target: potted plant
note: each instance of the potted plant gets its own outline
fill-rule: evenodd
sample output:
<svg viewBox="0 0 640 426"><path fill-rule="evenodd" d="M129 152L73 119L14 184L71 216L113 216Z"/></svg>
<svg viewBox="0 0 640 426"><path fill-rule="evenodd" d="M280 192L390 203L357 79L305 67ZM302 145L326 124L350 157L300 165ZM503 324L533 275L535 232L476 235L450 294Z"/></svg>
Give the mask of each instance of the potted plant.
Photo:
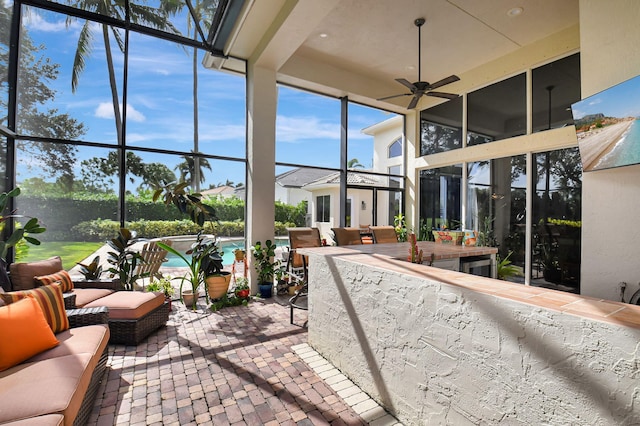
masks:
<svg viewBox="0 0 640 426"><path fill-rule="evenodd" d="M80 266L80 272L84 277L86 281L98 281L103 272L103 269L100 263L100 256L95 256L91 262L87 264L84 264L77 261L77 265Z"/></svg>
<svg viewBox="0 0 640 426"><path fill-rule="evenodd" d="M108 270L110 276L118 278L124 290L134 291L137 279L148 277L149 273L136 273L136 268L139 263L144 262L139 252L132 249L132 246L137 242L135 231L131 231L126 228L120 228L119 235L106 243L115 251L108 252L108 263L112 265Z"/></svg>
<svg viewBox="0 0 640 426"><path fill-rule="evenodd" d="M280 264L275 270L275 278L277 283L276 287L276 291L278 295L284 295L288 293L289 288L290 284L290 280L286 270L286 265Z"/></svg>
<svg viewBox="0 0 640 426"><path fill-rule="evenodd" d="M239 277L236 281L234 292L237 298L246 299L248 298L250 294L250 290L249 283L248 279L244 277Z"/></svg>
<svg viewBox="0 0 640 426"><path fill-rule="evenodd" d="M11 285L7 270L8 265L7 256L10 249L26 242L35 245L40 245L40 241L29 234L43 233L46 229L39 224L37 218L31 218L21 227L13 228L11 233L4 232L2 240L0 243L0 286L7 291L11 291ZM17 187L10 191L0 194L0 231L8 231L5 227L6 223L10 220L20 218L26 218L28 216L18 215L13 211L5 214L6 208L11 198L16 197L20 194L21 190Z"/></svg>
<svg viewBox="0 0 640 426"><path fill-rule="evenodd" d="M221 277L227 287L212 294L207 293L207 297L214 297L218 294L226 295L230 279L230 273L222 271L222 257L218 247L217 237L204 237L200 230L196 241L186 253L190 258L177 251L172 247L160 242L158 246L179 257L186 263L190 270L190 275L177 278L181 280L180 289L181 297L186 306L191 306L195 311L200 287L208 277ZM153 201L163 200L166 205L174 204L181 213L188 214L191 220L202 227L206 221L217 221L216 213L214 208L202 202L202 193L191 193L187 191L189 184L185 182L170 183L154 191ZM191 290L183 290L184 281L189 281L191 285ZM208 281L218 281L212 278Z"/></svg>
<svg viewBox="0 0 640 426"><path fill-rule="evenodd" d="M264 298L268 298L272 296L274 275L276 269L281 262L274 260L276 245L271 242L271 240L266 240L264 245L258 240L252 248L255 261L255 266L258 278L260 296Z"/></svg>
<svg viewBox="0 0 640 426"><path fill-rule="evenodd" d="M213 237L204 236L201 231L197 236L196 242L191 247L184 255L174 248L161 242L157 242L158 246L164 249L182 259L190 270L188 275L176 278L181 280L180 289L181 296L186 306L190 306L195 311L196 305L201 285L207 282L207 298L216 299L225 295L228 290L231 276L229 272L222 271L222 257L219 251L217 238ZM191 285L191 290L183 290L184 281L188 281ZM216 277L220 277L224 284L214 283Z"/></svg>
<svg viewBox="0 0 640 426"><path fill-rule="evenodd" d="M160 279L150 282L146 287L146 291L153 292L161 292L164 294L165 298L169 305L170 312L172 309L171 305L172 297L175 292L175 290L172 284L170 277L164 277Z"/></svg>

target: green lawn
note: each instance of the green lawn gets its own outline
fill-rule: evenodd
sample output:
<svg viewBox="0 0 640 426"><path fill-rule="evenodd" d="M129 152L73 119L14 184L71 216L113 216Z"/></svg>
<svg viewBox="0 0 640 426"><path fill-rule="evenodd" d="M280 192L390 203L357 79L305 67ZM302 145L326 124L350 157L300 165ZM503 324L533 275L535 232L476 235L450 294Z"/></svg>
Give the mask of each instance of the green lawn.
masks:
<svg viewBox="0 0 640 426"><path fill-rule="evenodd" d="M64 270L68 270L75 266L77 262L82 261L103 245L103 243L97 242L44 242L39 246L29 245L28 251L28 255L16 260L22 262L27 262L41 260L57 255L62 258Z"/></svg>

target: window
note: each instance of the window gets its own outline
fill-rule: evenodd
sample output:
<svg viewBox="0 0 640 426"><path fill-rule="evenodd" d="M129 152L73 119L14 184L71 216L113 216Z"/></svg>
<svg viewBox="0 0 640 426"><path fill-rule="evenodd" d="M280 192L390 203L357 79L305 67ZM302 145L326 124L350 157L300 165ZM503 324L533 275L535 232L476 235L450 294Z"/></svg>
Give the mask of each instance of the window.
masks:
<svg viewBox="0 0 640 426"><path fill-rule="evenodd" d="M421 124L421 144L420 151L422 156L441 152L461 148L462 144L462 126L463 98L461 97L438 105L421 112L420 116Z"/></svg>
<svg viewBox="0 0 640 426"><path fill-rule="evenodd" d="M324 195L316 197L316 222L330 222L330 195Z"/></svg>
<svg viewBox="0 0 640 426"><path fill-rule="evenodd" d="M402 156L402 142L401 138L398 138L389 146L388 151L388 158L391 158L398 157Z"/></svg>
<svg viewBox="0 0 640 426"><path fill-rule="evenodd" d="M402 179L397 177L390 176L389 179L389 186L392 187L402 187ZM388 173L391 175L401 175L402 171L401 166L397 165L399 166L392 166L388 168Z"/></svg>
<svg viewBox="0 0 640 426"><path fill-rule="evenodd" d="M420 228L426 230L437 229L445 226L451 229L459 229L461 222L461 197L462 165L460 164L441 168L424 170L420 171Z"/></svg>
<svg viewBox="0 0 640 426"><path fill-rule="evenodd" d="M561 127L574 123L569 106L581 99L580 78L580 58L578 53L550 63L532 70L532 124L534 132Z"/></svg>
<svg viewBox="0 0 640 426"><path fill-rule="evenodd" d="M582 172L578 148L569 148L560 150L533 154L535 191L533 203L532 283L542 279L546 283L558 284L559 288L579 293L580 284L581 246L581 216ZM562 167L556 166L562 163Z"/></svg>
<svg viewBox="0 0 640 426"><path fill-rule="evenodd" d="M525 74L521 74L472 92L467 95L467 123L469 132L485 136L482 138L469 140L470 145L486 142L488 140L499 140L526 134L526 79Z"/></svg>

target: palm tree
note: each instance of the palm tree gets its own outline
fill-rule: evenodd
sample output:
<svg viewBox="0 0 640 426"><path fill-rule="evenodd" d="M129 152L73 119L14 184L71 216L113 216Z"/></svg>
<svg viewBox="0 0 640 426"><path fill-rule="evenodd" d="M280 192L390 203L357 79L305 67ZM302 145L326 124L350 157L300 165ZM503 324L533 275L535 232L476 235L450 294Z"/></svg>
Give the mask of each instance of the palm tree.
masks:
<svg viewBox="0 0 640 426"><path fill-rule="evenodd" d="M182 157L184 161L178 164L175 168L180 174L180 182L190 182L190 186L195 192L199 192L200 184L204 183L206 179L204 176L204 169L213 170L207 159L188 155L183 155Z"/></svg>
<svg viewBox="0 0 640 426"><path fill-rule="evenodd" d="M364 165L361 164L357 158L352 158L354 159L349 160L347 164L347 168L364 168Z"/></svg>
<svg viewBox="0 0 640 426"><path fill-rule="evenodd" d="M123 0L78 0L72 5L78 9L93 12L125 21L128 4L130 21L153 28L178 34L179 33L169 20L170 16L176 13L179 9L177 2L169 0L161 0L159 9L152 7ZM104 44L112 98L113 109L115 118L118 144L122 144L123 140L122 129L122 112L120 108L109 29L120 50L124 54L124 41L120 30L115 27L110 27L106 24L100 24ZM92 21L86 20L79 34L72 72L72 92L75 92L78 86L80 76L85 69L86 61L92 50L93 36L91 25ZM76 18L68 15L66 21L67 28Z"/></svg>

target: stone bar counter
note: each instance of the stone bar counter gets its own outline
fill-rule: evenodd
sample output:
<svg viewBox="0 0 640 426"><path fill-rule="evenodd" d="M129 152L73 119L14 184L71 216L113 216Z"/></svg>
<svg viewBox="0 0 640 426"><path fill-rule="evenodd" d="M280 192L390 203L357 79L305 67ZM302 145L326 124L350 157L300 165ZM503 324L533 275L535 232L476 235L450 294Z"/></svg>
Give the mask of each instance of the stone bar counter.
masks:
<svg viewBox="0 0 640 426"><path fill-rule="evenodd" d="M591 425L636 424L640 422L640 307L541 288L521 285L407 262L408 251L399 255L386 244L299 249L309 257L309 302L308 339L311 346L406 425L450 424L455 425L500 424L518 425L551 424Z"/></svg>

